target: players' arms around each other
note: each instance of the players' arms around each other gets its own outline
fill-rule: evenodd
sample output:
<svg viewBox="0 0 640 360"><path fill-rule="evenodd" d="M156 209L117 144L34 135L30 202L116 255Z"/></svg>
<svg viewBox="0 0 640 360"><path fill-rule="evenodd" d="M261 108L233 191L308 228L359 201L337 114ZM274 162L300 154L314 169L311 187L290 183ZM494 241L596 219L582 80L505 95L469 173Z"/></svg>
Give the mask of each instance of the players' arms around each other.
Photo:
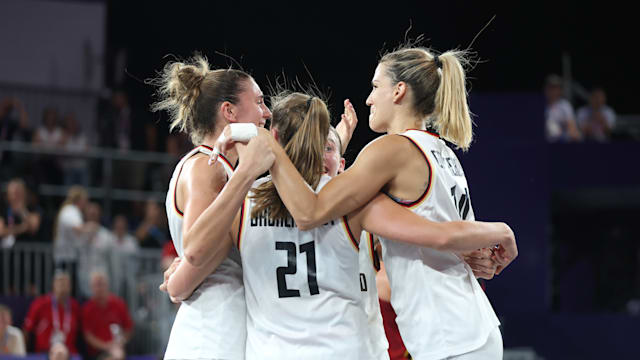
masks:
<svg viewBox="0 0 640 360"><path fill-rule="evenodd" d="M240 206L256 177L268 170L273 161L274 157L266 143L260 138L254 138L247 145L241 144L236 145L240 159L240 164L229 181L217 195L214 200L202 213L189 229L185 236L191 236L193 240L189 248L185 246L185 261L179 261L175 270L182 268L167 279L166 288L173 301L180 301L188 298L193 291L226 257L232 242L228 232L219 231L219 229L229 228ZM203 171L207 163L208 159L202 158L199 164ZM196 184L192 183L192 188L195 194L199 194Z"/></svg>
<svg viewBox="0 0 640 360"><path fill-rule="evenodd" d="M305 198L311 193L308 198L311 203L323 201L322 195L326 187L331 186L331 191L326 193L338 195L341 200L327 201L327 205L335 207L329 214L341 214L345 207L339 207L338 202L349 201L354 204L371 202L363 208L356 208L348 213L363 212L362 225L365 230L383 237L388 237L398 241L429 247L439 250L456 251L469 251L501 245L495 252L497 261L504 269L518 254L514 233L510 227L504 223L457 221L441 223L427 220L396 204L387 196L378 192L372 193L373 200L361 195L368 190L358 191L358 186L347 186L349 179L353 178L371 189L370 183L380 182L380 178L394 178L389 169L402 169L402 162L398 156L388 156L395 151L387 151L383 149L384 145L375 147L375 151L366 150L385 139L392 139L392 147L401 148L405 151L415 151L412 144L398 136L387 136L367 146L358 157L355 163L342 174L337 176L324 187L317 196L313 193L302 179L304 186L299 188L297 183L290 179L283 179L292 169L294 176L300 176L275 137L271 136L267 130L259 129L257 138L270 139L277 158L284 155L285 159L280 158L281 164L274 163L271 169L274 184L278 187L275 173L280 173L284 188L290 185L301 191L300 198ZM309 229L332 219L309 222L297 219L292 211L290 211L301 231ZM380 176L372 176L362 169L367 167L359 164L364 163L381 171L374 173ZM288 194L281 197L282 201L287 205L286 197L297 205L301 206L295 195ZM378 154L392 165L386 166L373 159ZM351 198L342 196L345 192L352 194ZM339 190L339 185L346 189L342 194ZM372 180L368 184L367 179Z"/></svg>
<svg viewBox="0 0 640 360"><path fill-rule="evenodd" d="M225 236L212 240L210 234L220 227L228 227L235 213L225 208L242 202L245 194L256 177L267 169L273 160L269 147L259 139L246 145L238 145L231 149L224 160L209 164L210 150L225 124L236 123L251 123L261 127L272 114L265 105L262 91L250 75L242 71L231 69L210 69L207 60L200 56L196 56L189 61L168 63L158 78L150 82L158 87L158 101L151 106L154 111L166 110L171 116L171 127L189 134L193 143L200 146L185 156L178 165L170 184L170 192L167 198L167 208L173 240L177 250L186 259L176 266L187 266L196 271L191 275L202 280L208 275L202 272L204 265L213 265L214 270L227 256L231 243ZM242 157L242 164L231 174L232 164ZM186 296L180 291L175 291L176 298Z"/></svg>

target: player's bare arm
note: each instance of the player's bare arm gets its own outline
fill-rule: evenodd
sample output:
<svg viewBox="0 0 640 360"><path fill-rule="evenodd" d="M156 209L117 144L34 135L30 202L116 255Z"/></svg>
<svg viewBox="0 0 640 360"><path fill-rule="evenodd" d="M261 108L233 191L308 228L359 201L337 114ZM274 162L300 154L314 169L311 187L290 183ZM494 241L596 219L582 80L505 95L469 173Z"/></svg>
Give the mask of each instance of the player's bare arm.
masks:
<svg viewBox="0 0 640 360"><path fill-rule="evenodd" d="M514 235L509 226L503 223L498 223L471 221L434 222L424 218L397 204L387 196L379 193L375 198L360 209L350 214L348 218L356 220L353 225L350 221L350 226L356 231L361 228L376 235L402 242L432 248L443 251L472 251L480 248L491 247L497 244L504 247L506 251L499 253L497 260L500 264L506 264L514 259L517 255L517 248Z"/></svg>
<svg viewBox="0 0 640 360"><path fill-rule="evenodd" d="M271 169L272 178L281 198L300 229L304 230L309 229L349 213L359 208L371 199L388 183L396 176L404 165L401 158L396 156L412 144L398 136L384 136L371 143L360 152L353 165L343 173L335 177L317 194L309 188L288 158L283 149L273 140L273 145L276 161Z"/></svg>

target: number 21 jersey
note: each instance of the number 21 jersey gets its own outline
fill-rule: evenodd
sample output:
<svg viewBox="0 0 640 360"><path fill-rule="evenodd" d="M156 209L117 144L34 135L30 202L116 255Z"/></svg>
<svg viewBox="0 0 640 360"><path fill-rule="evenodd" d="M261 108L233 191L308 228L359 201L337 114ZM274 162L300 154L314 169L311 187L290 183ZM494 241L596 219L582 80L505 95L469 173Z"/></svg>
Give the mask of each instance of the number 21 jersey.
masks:
<svg viewBox="0 0 640 360"><path fill-rule="evenodd" d="M254 203L248 196L243 206L241 227L239 233L239 246L241 254L247 307L247 346L246 359L371 359L367 345L367 317L363 307L359 276L358 244L351 234L345 219L337 219L308 231L300 231L291 217L284 220L270 220L266 212L252 219L251 214ZM325 184L329 179L326 175L321 181L321 185Z"/></svg>

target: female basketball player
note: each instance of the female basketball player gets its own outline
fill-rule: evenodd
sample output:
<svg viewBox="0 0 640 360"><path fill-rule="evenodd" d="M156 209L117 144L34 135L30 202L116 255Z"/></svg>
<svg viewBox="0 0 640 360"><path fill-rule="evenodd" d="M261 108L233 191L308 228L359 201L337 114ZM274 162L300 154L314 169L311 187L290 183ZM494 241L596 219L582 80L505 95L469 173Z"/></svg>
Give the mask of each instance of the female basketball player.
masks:
<svg viewBox="0 0 640 360"><path fill-rule="evenodd" d="M352 166L331 181L317 194L310 190L280 147L274 144L276 159L271 173L282 200L301 229L310 229L356 210L382 191L417 214L434 221L472 220L473 216L467 183L458 159L443 139L464 150L469 148L472 138L472 124L467 103L463 53L450 51L438 56L423 48L404 48L385 55L378 64L372 82L373 88L367 100L370 110L369 124L372 130L389 134L374 141L364 148ZM495 313L468 266L454 252L389 241L389 235L381 234L383 255L391 286L391 302L398 315L397 323L408 350L415 359L465 358L482 359L497 359L502 357L502 342ZM495 249L496 259L501 262L497 274L517 255L517 250L510 253L506 247L500 246ZM426 132L427 125L436 131ZM417 283L428 286L412 286Z"/></svg>
<svg viewBox="0 0 640 360"><path fill-rule="evenodd" d="M187 259L180 265L190 268L199 286L190 300L181 305L174 322L164 359L244 359L246 332L245 300L239 254L230 241L211 239L209 234L222 227L228 228L244 198L246 192L257 176L267 170L273 161L273 155L260 139L252 140L246 148L238 147L239 154L233 149L211 166L207 163L212 146L225 124L248 121L262 127L271 114L263 102L263 94L251 76L242 71L230 69L210 70L207 61L199 56L188 62L170 62L153 84L158 86L159 101L152 106L153 111L166 110L171 114L171 129L176 128L189 134L193 143L200 145L183 157L175 169L167 196L166 209L173 241L178 254ZM200 256L204 242L207 246L206 256ZM237 169L232 168L240 156L241 162Z"/></svg>
<svg viewBox="0 0 640 360"><path fill-rule="evenodd" d="M363 227L382 235L396 237L405 236L403 240L442 248L471 249L495 243L513 243L512 232L503 224L495 224L462 222L443 224L434 224L397 206L385 196L381 195L364 208L341 219L332 220L317 229L309 231L299 231L280 200L271 181L263 179L249 201L245 201L238 220L228 235L237 240L242 254L248 314L247 358L333 358L338 357L373 358L368 339L367 321L360 292L357 236ZM295 92L275 102L271 130L274 138L284 144L290 157L310 185L317 187L322 185L323 160L322 155L329 125L329 116L325 105L320 99ZM168 278L168 290L175 297L187 286L185 280L174 281L179 270ZM443 237L464 238L465 241L442 241Z"/></svg>

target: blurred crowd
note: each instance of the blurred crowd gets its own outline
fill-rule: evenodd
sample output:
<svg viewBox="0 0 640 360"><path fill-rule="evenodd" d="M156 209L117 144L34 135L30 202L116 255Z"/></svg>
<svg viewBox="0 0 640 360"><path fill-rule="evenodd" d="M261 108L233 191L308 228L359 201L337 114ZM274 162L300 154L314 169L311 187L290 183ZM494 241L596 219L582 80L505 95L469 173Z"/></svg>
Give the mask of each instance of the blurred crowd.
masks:
<svg viewBox="0 0 640 360"><path fill-rule="evenodd" d="M560 76L553 74L547 77L545 83L544 94L547 102L545 112L545 132L548 142L607 142L612 140L612 135L616 126L616 113L607 103L606 91L600 87L591 88L587 102L576 110L573 105L566 97L565 82Z"/></svg>
<svg viewBox="0 0 640 360"><path fill-rule="evenodd" d="M129 313L127 301L144 293L155 292L157 284L152 280L153 288L140 279L146 272L161 277L164 266L168 266L177 255L170 240L163 198L151 196L145 201L124 201L113 203L108 214L103 213L103 195L91 196L91 188L102 188L106 176L114 188L160 193L165 193L174 163L158 164L139 161L112 161L112 174L103 174L100 155L86 156L92 152L141 150L166 153L177 158L191 147L186 136L165 134L158 125L150 121L134 122L127 95L117 90L107 101L100 102L95 123L89 127L72 112L61 114L56 107L47 107L42 114L41 121L33 123L22 100L12 97L0 99L0 143L27 145L36 150L56 150L50 152L0 150L0 291L0 356L9 354L21 356L27 353L48 353L49 358L66 359L81 356L91 359L123 359L126 345L132 337L133 319L146 319L154 304L142 304L136 317ZM32 249L48 249L55 274L46 271L42 260L26 253ZM3 301L12 297L30 301L25 317ZM41 185L64 185L65 197L40 193ZM159 265L141 272L146 249L156 249L149 259ZM10 250L20 248L22 252Z"/></svg>

